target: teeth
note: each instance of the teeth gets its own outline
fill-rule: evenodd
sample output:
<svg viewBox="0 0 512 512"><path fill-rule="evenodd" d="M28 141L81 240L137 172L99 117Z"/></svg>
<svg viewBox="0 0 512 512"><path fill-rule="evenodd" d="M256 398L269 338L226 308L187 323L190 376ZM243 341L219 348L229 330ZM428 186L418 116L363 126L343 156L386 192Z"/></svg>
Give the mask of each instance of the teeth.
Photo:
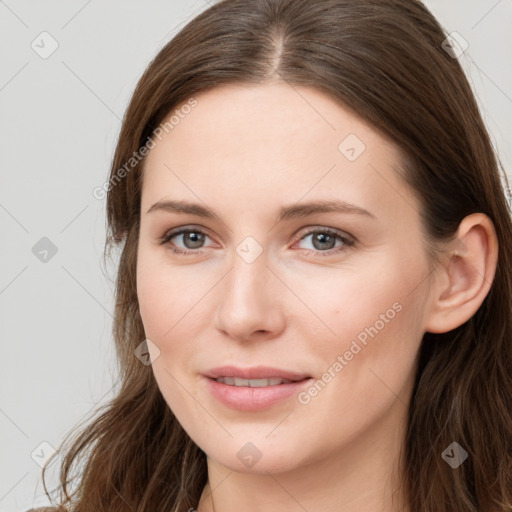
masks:
<svg viewBox="0 0 512 512"><path fill-rule="evenodd" d="M215 380L222 383L227 385L231 385L239 387L245 386L246 387L264 387L276 385L290 383L294 381L280 378L258 379L246 379L235 377L220 377Z"/></svg>

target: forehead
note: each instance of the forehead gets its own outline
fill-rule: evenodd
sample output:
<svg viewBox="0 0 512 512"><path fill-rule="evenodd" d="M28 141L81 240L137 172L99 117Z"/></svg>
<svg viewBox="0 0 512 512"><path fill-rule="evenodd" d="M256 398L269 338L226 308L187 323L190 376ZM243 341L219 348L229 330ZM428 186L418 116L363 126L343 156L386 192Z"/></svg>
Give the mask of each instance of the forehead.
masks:
<svg viewBox="0 0 512 512"><path fill-rule="evenodd" d="M410 206L411 199L404 202L403 195L411 195L394 170L401 165L400 151L394 144L379 134L348 109L315 88L290 86L286 82L261 85L227 85L196 95L197 105L176 117L171 129L161 137L146 158L142 200L143 208L167 196L198 201L197 197L216 200L220 204L227 201L246 204L252 200L273 209L276 202L298 201L306 195L308 199L343 199L373 210L386 210L399 215ZM166 119L177 113L173 110Z"/></svg>

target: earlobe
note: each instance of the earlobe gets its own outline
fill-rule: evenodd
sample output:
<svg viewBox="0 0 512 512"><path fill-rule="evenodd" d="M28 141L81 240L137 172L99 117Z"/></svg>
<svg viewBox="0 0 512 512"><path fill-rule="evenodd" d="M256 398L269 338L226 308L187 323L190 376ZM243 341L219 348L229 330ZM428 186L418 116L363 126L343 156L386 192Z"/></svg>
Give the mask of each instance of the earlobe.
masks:
<svg viewBox="0 0 512 512"><path fill-rule="evenodd" d="M456 237L449 245L444 257L434 279L436 280L429 299L429 312L425 327L425 332L438 333L447 332L456 328L461 325L473 316L482 304L490 289L495 275L498 257L498 242L494 226L490 218L482 213L475 213L464 218L459 225Z"/></svg>

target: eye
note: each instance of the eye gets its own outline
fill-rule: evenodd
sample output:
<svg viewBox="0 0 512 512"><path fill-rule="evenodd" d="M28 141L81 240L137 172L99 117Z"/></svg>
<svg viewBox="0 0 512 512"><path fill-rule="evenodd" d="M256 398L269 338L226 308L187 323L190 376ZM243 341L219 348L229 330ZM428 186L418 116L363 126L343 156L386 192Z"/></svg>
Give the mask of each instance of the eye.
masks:
<svg viewBox="0 0 512 512"><path fill-rule="evenodd" d="M319 228L317 227L302 235L298 240L299 242L307 238L313 236L312 240L313 250L307 249L305 254L316 256L327 256L345 251L356 244L356 240L351 236L330 228ZM160 245L163 245L181 237L181 241L185 245L185 249L171 245L170 250L176 254L191 255L200 253L206 238L210 238L203 230L189 227L172 230L159 238ZM336 247L336 240L342 242Z"/></svg>
<svg viewBox="0 0 512 512"><path fill-rule="evenodd" d="M356 242L354 238L345 234L329 228L313 228L301 236L299 240L300 241L312 236L311 242L314 250L307 250L307 255L320 256L329 256L333 254L340 253L355 245ZM340 240L341 244L336 247L336 239Z"/></svg>
<svg viewBox="0 0 512 512"><path fill-rule="evenodd" d="M201 245L208 236L205 232L199 229L187 228L180 228L167 233L159 239L160 244L164 244L169 242L175 238L182 237L182 242L185 243L185 250L178 247L170 247L171 251L177 254L181 254L188 255L202 252L196 249L202 249Z"/></svg>

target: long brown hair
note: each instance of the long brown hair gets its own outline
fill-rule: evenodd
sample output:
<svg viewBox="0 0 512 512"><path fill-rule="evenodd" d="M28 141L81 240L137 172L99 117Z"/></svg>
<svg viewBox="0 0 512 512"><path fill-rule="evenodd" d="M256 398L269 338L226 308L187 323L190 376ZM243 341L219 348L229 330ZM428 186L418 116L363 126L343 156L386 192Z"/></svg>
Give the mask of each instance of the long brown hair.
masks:
<svg viewBox="0 0 512 512"><path fill-rule="evenodd" d="M487 297L471 320L445 334L424 333L403 450L405 463L402 482L412 512L499 512L512 510L512 220L504 192L505 173L494 151L472 91L458 60L442 47L447 33L419 0L221 0L188 23L156 56L140 79L124 117L110 173L107 198L108 235L104 252L120 248L113 333L119 363L120 389L95 418L66 438L63 445L66 451L60 468L59 505L78 512L155 512L157 510L184 512L196 506L207 480L206 457L182 428L163 399L150 367L140 363L133 352L145 337L135 290L143 160L127 169L126 164L147 142L168 113L203 91L228 83L267 83L281 79L291 85L315 87L350 109L405 152L406 170L403 177L421 198L421 215L429 248L454 236L460 221L468 214L482 211L493 220L499 243L498 269ZM453 441L468 451L468 460L454 470L440 456ZM66 446L69 436L75 434L70 446Z"/></svg>

